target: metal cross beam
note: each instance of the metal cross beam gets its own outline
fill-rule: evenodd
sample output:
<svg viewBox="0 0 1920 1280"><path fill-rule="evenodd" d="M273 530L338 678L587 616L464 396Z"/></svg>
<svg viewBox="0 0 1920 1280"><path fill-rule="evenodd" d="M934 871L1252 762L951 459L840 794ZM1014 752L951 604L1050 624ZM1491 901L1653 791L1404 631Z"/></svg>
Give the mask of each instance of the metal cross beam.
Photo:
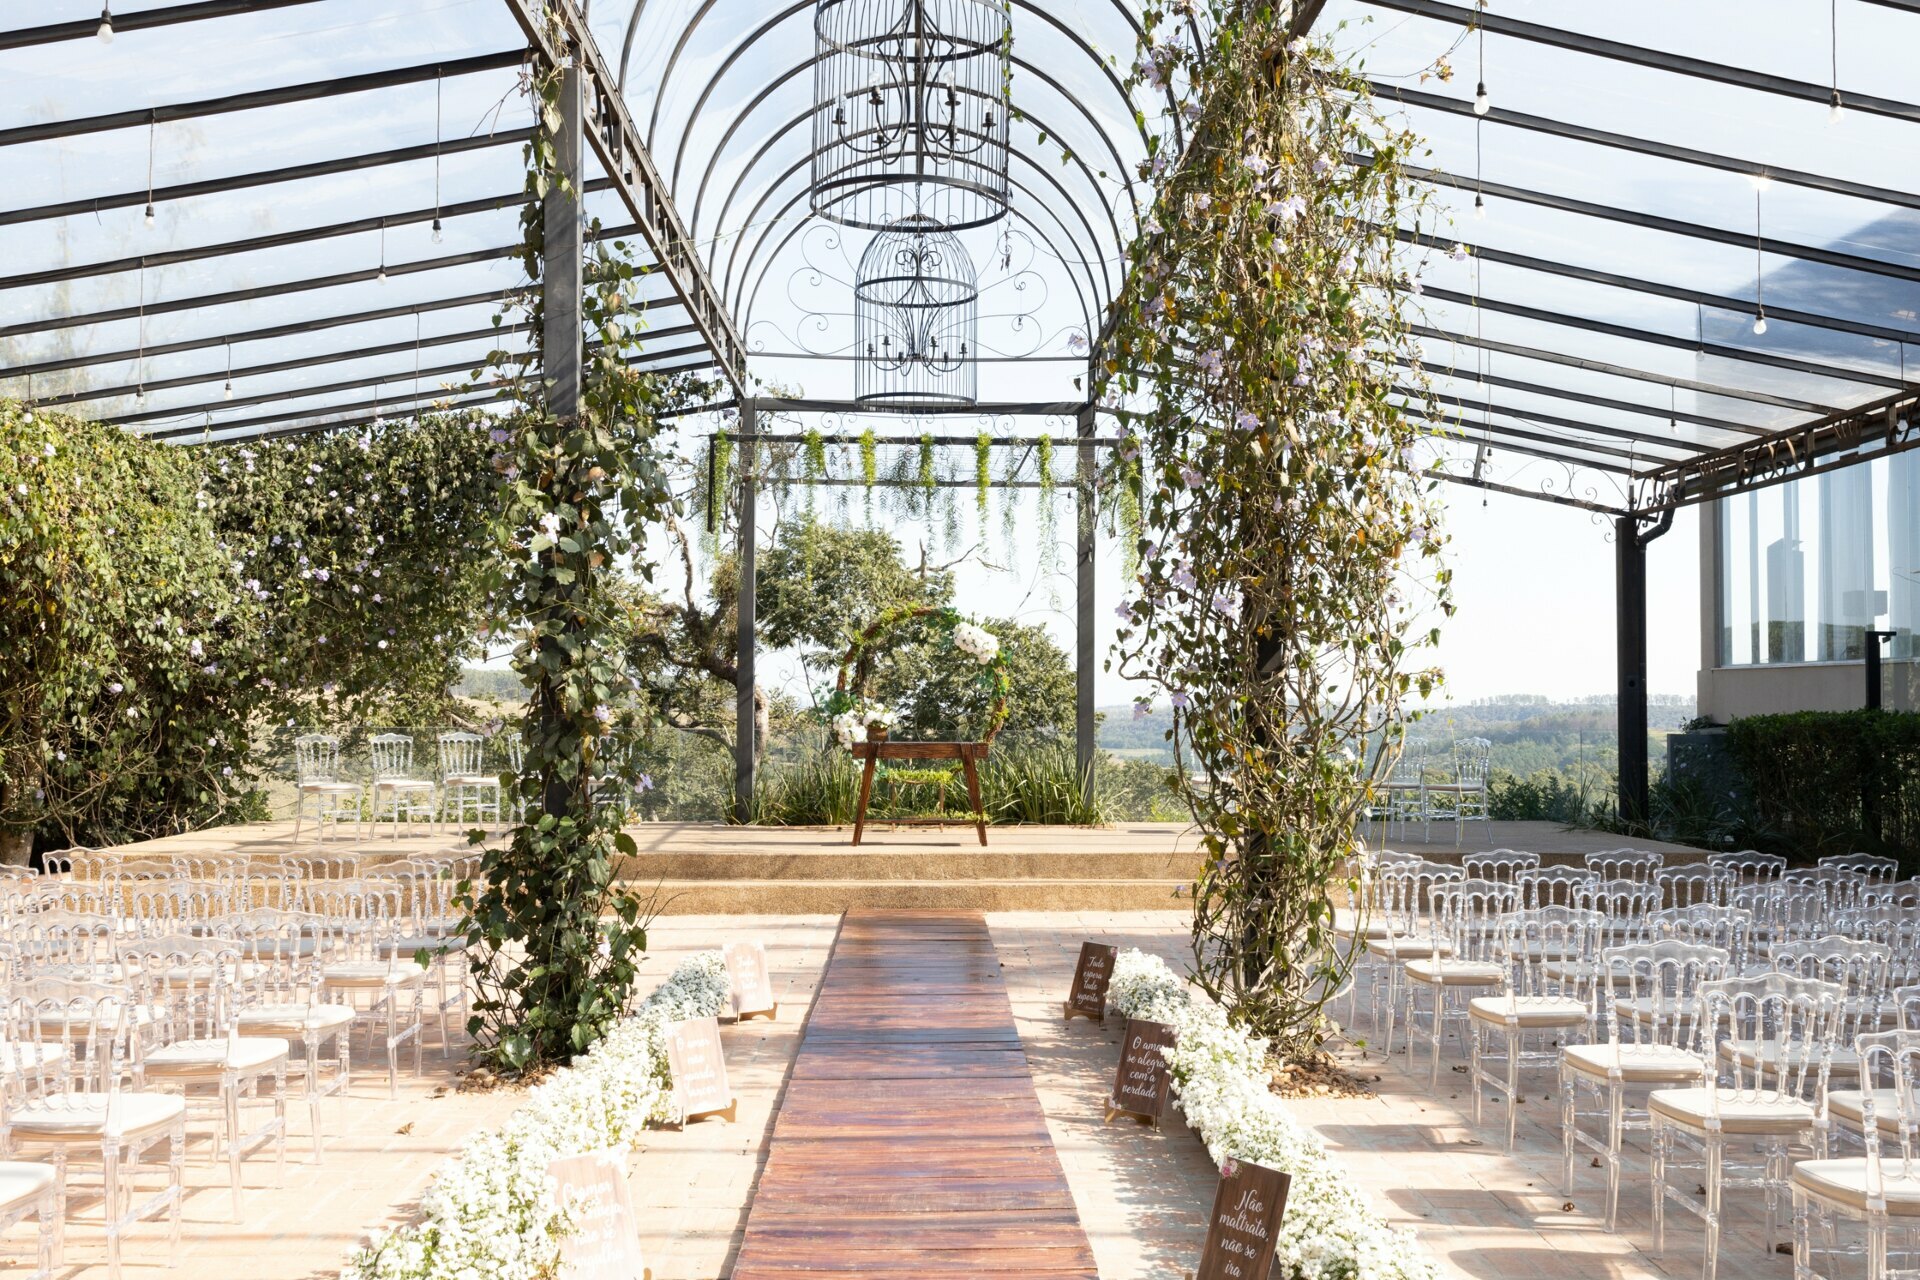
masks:
<svg viewBox="0 0 1920 1280"><path fill-rule="evenodd" d="M535 0L504 0L541 62L550 69L576 59L583 79L586 137L666 276L714 353L718 365L738 396L745 396L746 347L709 275L618 89L617 80L584 21L569 0L544 6ZM554 16L563 30L552 30L546 18Z"/></svg>

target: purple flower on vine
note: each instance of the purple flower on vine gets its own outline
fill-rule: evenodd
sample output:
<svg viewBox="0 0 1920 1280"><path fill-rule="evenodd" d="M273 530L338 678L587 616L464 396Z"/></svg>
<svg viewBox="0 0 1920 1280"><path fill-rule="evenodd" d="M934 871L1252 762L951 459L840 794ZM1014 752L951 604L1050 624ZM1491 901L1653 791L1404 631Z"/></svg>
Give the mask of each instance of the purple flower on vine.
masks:
<svg viewBox="0 0 1920 1280"><path fill-rule="evenodd" d="M1245 157L1244 162L1245 167L1257 177L1263 177L1271 170L1271 163L1265 158L1257 154L1250 154Z"/></svg>
<svg viewBox="0 0 1920 1280"><path fill-rule="evenodd" d="M1137 721L1144 719L1151 715L1153 708L1152 699L1138 698L1133 705L1133 719Z"/></svg>
<svg viewBox="0 0 1920 1280"><path fill-rule="evenodd" d="M1170 693L1170 702L1174 708L1183 710L1189 707L1191 701L1189 695L1184 690L1175 690Z"/></svg>
<svg viewBox="0 0 1920 1280"><path fill-rule="evenodd" d="M1114 610L1116 616L1127 623L1133 621L1134 613L1134 607L1130 602L1122 601Z"/></svg>
<svg viewBox="0 0 1920 1280"><path fill-rule="evenodd" d="M641 773L636 782L636 792L643 793L654 789L654 781L649 773Z"/></svg>
<svg viewBox="0 0 1920 1280"><path fill-rule="evenodd" d="M1198 368L1209 375L1217 375L1222 371L1224 362L1223 352L1216 348L1202 353L1196 361Z"/></svg>
<svg viewBox="0 0 1920 1280"><path fill-rule="evenodd" d="M1202 473L1190 466L1183 465L1181 469L1182 480L1186 488L1190 490L1197 489L1204 479Z"/></svg>
<svg viewBox="0 0 1920 1280"><path fill-rule="evenodd" d="M1185 591L1192 591L1197 585L1197 580L1189 564L1183 562L1176 567L1171 577L1171 582L1175 587Z"/></svg>
<svg viewBox="0 0 1920 1280"><path fill-rule="evenodd" d="M1256 415L1249 411L1242 411L1235 420L1236 427L1243 432L1253 432L1258 430L1261 424L1260 418Z"/></svg>

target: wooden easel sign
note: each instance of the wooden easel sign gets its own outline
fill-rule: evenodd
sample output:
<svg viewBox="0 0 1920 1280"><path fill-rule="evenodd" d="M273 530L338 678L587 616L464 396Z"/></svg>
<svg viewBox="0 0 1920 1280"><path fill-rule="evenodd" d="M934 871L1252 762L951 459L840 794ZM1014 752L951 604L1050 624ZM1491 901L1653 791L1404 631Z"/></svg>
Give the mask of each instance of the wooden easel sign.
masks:
<svg viewBox="0 0 1920 1280"><path fill-rule="evenodd" d="M773 995L764 945L758 941L729 943L722 950L729 977L732 1009L737 1021L759 1016L777 1018L778 1003Z"/></svg>
<svg viewBox="0 0 1920 1280"><path fill-rule="evenodd" d="M729 1087L717 1018L708 1017L671 1023L667 1029L667 1047L675 1094L681 1110L683 1124L718 1115L731 1123L735 1118L737 1103Z"/></svg>
<svg viewBox="0 0 1920 1280"><path fill-rule="evenodd" d="M1275 1254L1290 1183L1288 1174L1244 1161L1228 1161L1224 1168L1211 1213L1198 1272L1189 1273L1189 1280L1267 1280Z"/></svg>
<svg viewBox="0 0 1920 1280"><path fill-rule="evenodd" d="M1170 1025L1141 1020L1128 1019L1125 1025L1121 1054L1112 1094L1107 1104L1106 1122L1120 1114L1130 1115L1142 1123L1157 1124L1163 1113L1170 1090L1171 1078L1164 1051L1174 1047L1177 1040L1175 1029Z"/></svg>
<svg viewBox="0 0 1920 1280"><path fill-rule="evenodd" d="M572 1204L576 1212L572 1229L561 1239L559 1275L563 1280L651 1280L651 1272L643 1265L637 1223L627 1180L628 1150L616 1147L551 1161L547 1172L555 1179L555 1203L564 1209Z"/></svg>
<svg viewBox="0 0 1920 1280"><path fill-rule="evenodd" d="M1116 946L1087 941L1082 944L1069 997L1063 1004L1064 1021L1069 1021L1075 1016L1083 1016L1100 1023L1104 1022L1107 994L1117 954Z"/></svg>

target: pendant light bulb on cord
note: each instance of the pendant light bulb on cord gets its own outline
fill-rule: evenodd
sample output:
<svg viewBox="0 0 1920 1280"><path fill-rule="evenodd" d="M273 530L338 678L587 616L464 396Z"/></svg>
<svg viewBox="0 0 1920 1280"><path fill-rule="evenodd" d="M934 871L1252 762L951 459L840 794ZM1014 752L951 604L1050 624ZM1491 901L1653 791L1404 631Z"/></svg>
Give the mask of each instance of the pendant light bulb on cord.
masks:
<svg viewBox="0 0 1920 1280"><path fill-rule="evenodd" d="M110 44L113 40L115 34L109 7L103 7L100 23L96 31L96 35L99 41L104 44Z"/></svg>
<svg viewBox="0 0 1920 1280"><path fill-rule="evenodd" d="M1477 83L1476 93L1473 102L1473 113L1477 116L1486 116L1490 110L1491 102L1484 81Z"/></svg>

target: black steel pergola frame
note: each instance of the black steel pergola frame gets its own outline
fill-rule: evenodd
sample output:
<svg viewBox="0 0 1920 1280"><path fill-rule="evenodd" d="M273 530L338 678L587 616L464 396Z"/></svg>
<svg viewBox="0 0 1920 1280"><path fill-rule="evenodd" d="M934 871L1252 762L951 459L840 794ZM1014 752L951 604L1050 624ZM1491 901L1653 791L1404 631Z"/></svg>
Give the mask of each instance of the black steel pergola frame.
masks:
<svg viewBox="0 0 1920 1280"><path fill-rule="evenodd" d="M1531 341L1518 343L1417 317L1413 332L1428 344L1524 360L1545 372L1523 376L1428 361L1429 370L1483 391L1444 390L1425 428L1475 453L1438 462L1426 473L1452 483L1564 505L1611 519L1616 527L1622 746L1645 733L1645 548L1681 509L1920 447L1920 380L1816 357L1748 348L1542 306L1475 289L1427 288L1426 299L1584 335L1672 349L1823 380L1819 394L1781 395L1726 376L1685 378ZM0 128L0 156L11 146L323 99L523 66L565 67L563 100L580 144L572 168L583 195L614 195L629 220L600 233L644 240L656 277L645 300L669 316L630 364L667 372L716 369L741 415L739 439L757 439L756 420L769 412L873 414L877 406L837 400L779 400L754 394L738 317L752 314L764 275L800 230L811 144L786 146L810 117L762 112L780 86L808 72L813 50L795 51L745 104L728 102L720 83L749 53L786 38L813 0L788 0L707 65L689 54L698 26L718 19L719 0L702 0L665 56L652 113L638 120L622 95L638 33L656 0L634 0L616 61L604 54L573 1L500 0L524 37L524 47L103 114ZM102 417L161 439L249 439L357 427L433 404L483 408L504 395L485 386L397 389L472 368L472 362L424 355L496 337L526 337L528 325L462 326L414 339L351 345L359 325L514 303L527 286L474 290L458 270L518 254L514 243L382 265L378 273L451 284L426 298L105 351L43 358L0 370L5 379L84 375L93 367L227 347L226 369L65 388L35 402L64 407L144 393L303 373L414 349L416 365ZM1012 148L1019 217L1064 268L1093 330L1124 283L1125 230L1102 186L1115 184L1136 218L1152 196L1128 171L1134 103L1088 38L1034 0L1014 0L1014 9L1086 57L1108 102L1085 101L1059 75L1016 54L1016 78L1045 86L1106 151L1095 159ZM1647 70L1824 107L1831 88L1434 0L1362 0L1375 8ZM0 211L0 228L287 184L527 143L533 130L517 128ZM1917 285L1920 266L1476 178L1435 166L1409 168L1414 180L1592 220ZM322 241L521 206L522 191L356 216L302 229L1 276L0 288L32 289ZM1894 208L1920 210L1920 193L1779 167L1494 106L1479 124L1803 187ZM375 277L370 268L146 303L48 315L0 327L0 339L305 293L319 296ZM1479 261L1531 279L1558 280L1738 314L1753 306L1745 299L1483 244L1468 245ZM580 237L557 224L551 199L543 283L551 387L561 412L577 387L578 280L560 258ZM304 6L317 0L166 0L112 19L121 34ZM1083 764L1092 758L1091 519L1076 549L1079 717ZM1486 470L1494 452L1612 476L1621 497L1521 485ZM1905 346L1920 340L1916 329L1770 304L1768 316L1815 331ZM1637 399L1636 390L1659 388L1798 416L1782 427ZM963 413L1037 412L1074 418L1081 466L1092 465L1096 403L964 406ZM668 80L696 99L665 173L654 162ZM232 366L234 344L335 332L337 346ZM0 52L92 38L92 19L0 31ZM751 471L743 475L743 687L752 690ZM1375 93L1419 110L1475 118L1468 98L1377 82ZM1849 111L1920 124L1920 104L1842 90ZM735 111L704 158L680 140L722 106ZM1622 749L1622 812L1644 817L1647 780L1627 765ZM751 796L751 692L742 705L744 796ZM1553 382L1556 369L1608 379L1606 393ZM1292 29L1310 32L1326 0L1299 0ZM1396 227L1408 242L1451 249L1455 240ZM1858 0L1919 16L1920 0ZM1736 440L1712 445L1678 433L1679 424ZM1138 32L1129 0L1103 0ZM1885 392L1863 404L1841 390L1848 386Z"/></svg>

